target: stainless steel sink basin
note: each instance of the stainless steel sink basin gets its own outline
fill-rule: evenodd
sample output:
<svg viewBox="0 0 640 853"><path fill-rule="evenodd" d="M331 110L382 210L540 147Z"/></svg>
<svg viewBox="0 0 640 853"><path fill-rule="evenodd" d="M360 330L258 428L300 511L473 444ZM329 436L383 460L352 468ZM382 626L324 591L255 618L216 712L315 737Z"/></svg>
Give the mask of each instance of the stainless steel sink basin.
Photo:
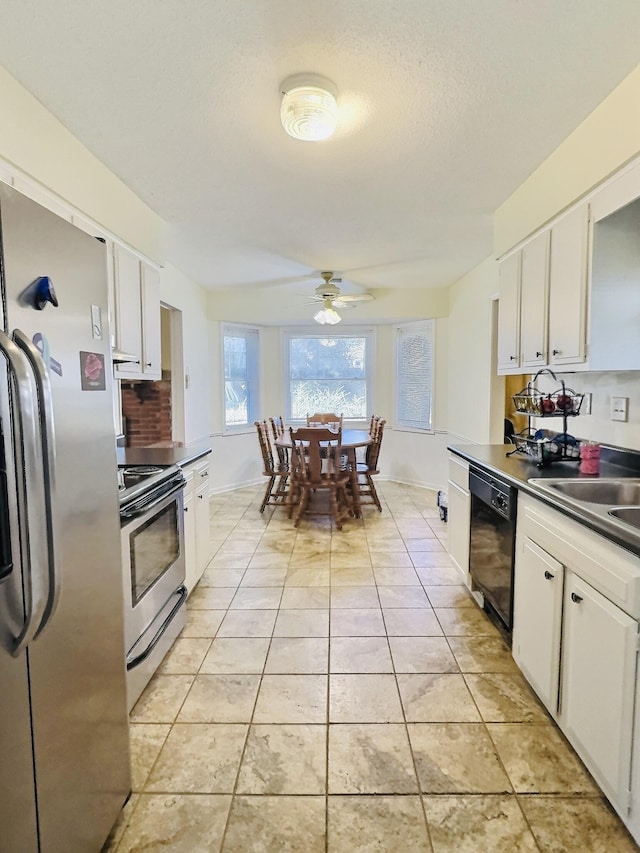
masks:
<svg viewBox="0 0 640 853"><path fill-rule="evenodd" d="M616 507L609 510L608 514L614 518L618 519L639 529L640 529L640 506L630 506L628 507Z"/></svg>
<svg viewBox="0 0 640 853"><path fill-rule="evenodd" d="M625 505L640 505L640 479L630 479L566 480L536 479L536 483L543 488L547 489L576 501L606 505L610 507Z"/></svg>

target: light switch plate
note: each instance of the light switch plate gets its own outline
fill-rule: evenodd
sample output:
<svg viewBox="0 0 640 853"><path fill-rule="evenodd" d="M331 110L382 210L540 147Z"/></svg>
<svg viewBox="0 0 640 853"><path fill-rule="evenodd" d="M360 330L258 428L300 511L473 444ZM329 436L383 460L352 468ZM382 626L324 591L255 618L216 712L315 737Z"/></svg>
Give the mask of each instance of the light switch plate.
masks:
<svg viewBox="0 0 640 853"><path fill-rule="evenodd" d="M615 421L628 422L628 408L629 398L625 397L611 397L611 420Z"/></svg>

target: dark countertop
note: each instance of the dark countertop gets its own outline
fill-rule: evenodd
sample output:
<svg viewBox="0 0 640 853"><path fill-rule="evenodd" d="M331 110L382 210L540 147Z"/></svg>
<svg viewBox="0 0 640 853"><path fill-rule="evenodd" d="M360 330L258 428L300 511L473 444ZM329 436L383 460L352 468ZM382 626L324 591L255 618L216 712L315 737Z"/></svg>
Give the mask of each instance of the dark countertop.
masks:
<svg viewBox="0 0 640 853"><path fill-rule="evenodd" d="M211 445L203 442L187 447L161 448L132 448L120 447L116 448L118 465L151 465L166 466L175 464L181 467L188 465L211 453Z"/></svg>
<svg viewBox="0 0 640 853"><path fill-rule="evenodd" d="M640 556L640 531L630 527L622 527L602 513L602 507L590 513L588 505L579 506L564 501L561 495L550 495L528 481L533 478L540 479L579 478L594 479L579 473L579 462L555 462L540 469L523 454L517 453L507 457L508 452L513 449L513 445L449 445L447 450L498 476L519 490L528 494L604 536L611 541ZM606 478L640 478L640 453L602 445L599 477Z"/></svg>

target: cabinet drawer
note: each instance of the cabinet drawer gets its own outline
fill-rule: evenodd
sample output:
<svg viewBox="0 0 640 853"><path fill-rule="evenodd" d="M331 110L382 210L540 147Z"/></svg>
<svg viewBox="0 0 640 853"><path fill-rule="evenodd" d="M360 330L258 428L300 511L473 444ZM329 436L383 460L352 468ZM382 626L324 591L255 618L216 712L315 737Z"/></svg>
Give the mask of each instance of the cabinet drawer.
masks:
<svg viewBox="0 0 640 853"><path fill-rule="evenodd" d="M468 491L469 485L469 465L467 461L453 454L449 454L449 480L464 490Z"/></svg>

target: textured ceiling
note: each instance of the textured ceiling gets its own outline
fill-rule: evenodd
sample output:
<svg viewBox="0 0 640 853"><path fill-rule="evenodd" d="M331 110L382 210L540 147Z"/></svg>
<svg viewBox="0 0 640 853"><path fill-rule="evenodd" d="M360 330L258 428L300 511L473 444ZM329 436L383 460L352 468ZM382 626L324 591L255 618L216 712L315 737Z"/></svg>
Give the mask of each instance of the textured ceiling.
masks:
<svg viewBox="0 0 640 853"><path fill-rule="evenodd" d="M492 252L492 212L640 61L640 2L634 0L260 0L2 0L0 11L0 54L8 71L171 226L168 260L206 287L316 286L319 269L333 269L345 275L347 292L367 288L439 287L455 280ZM280 83L287 76L304 70L326 75L338 86L339 128L333 139L316 145L290 139L279 125Z"/></svg>

